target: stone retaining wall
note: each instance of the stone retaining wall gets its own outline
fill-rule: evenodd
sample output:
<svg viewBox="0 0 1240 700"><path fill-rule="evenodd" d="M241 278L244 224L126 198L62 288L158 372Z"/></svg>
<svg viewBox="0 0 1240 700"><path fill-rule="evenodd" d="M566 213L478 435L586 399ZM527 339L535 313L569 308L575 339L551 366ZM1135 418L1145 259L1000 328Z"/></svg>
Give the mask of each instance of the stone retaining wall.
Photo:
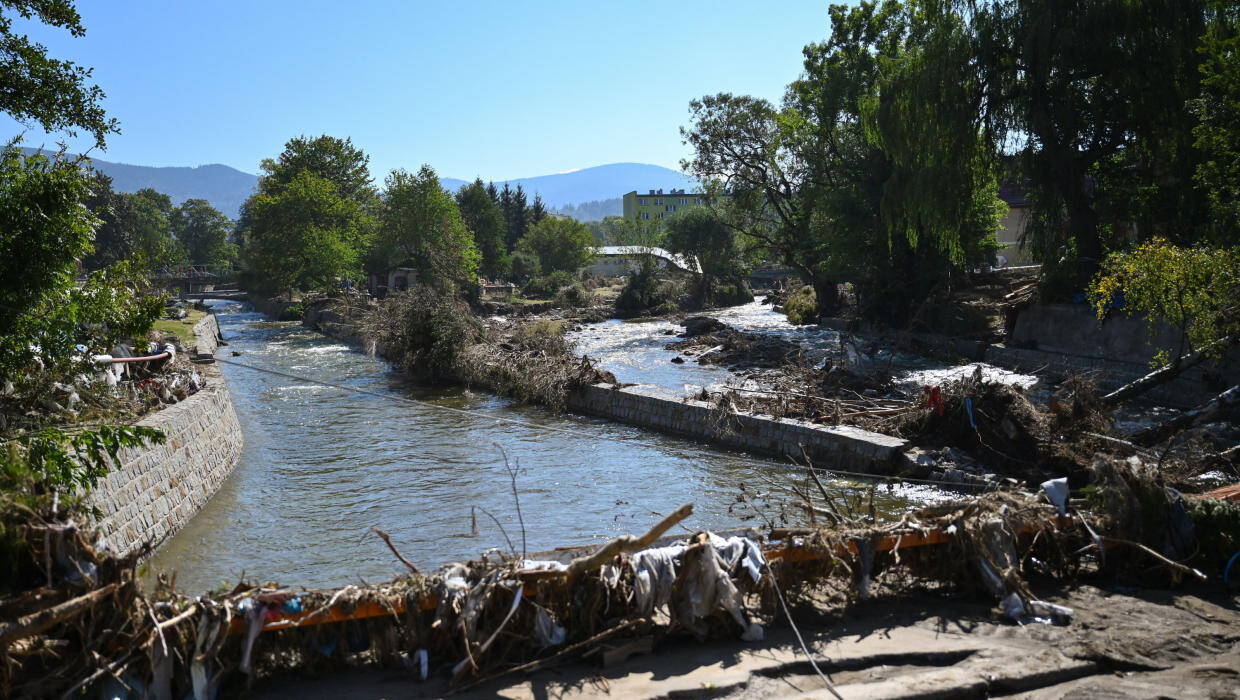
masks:
<svg viewBox="0 0 1240 700"><path fill-rule="evenodd" d="M908 445L905 440L849 426L824 426L800 420L745 413L722 413L706 402L681 397L654 387L596 384L577 391L569 396L568 407L576 411L759 454L794 458L801 462L806 454L816 466L881 475L894 474L909 466L903 454Z"/></svg>
<svg viewBox="0 0 1240 700"><path fill-rule="evenodd" d="M241 429L224 379L216 364L198 364L197 368L207 385L184 400L145 417L138 424L163 430L167 437L166 444L121 450L117 466L95 488L90 498L103 514L98 524L102 535L116 551L127 553L149 541L157 542L173 534L186 524L210 498L232 471L240 457L243 441ZM210 314L192 328L198 344L193 351L200 357L214 353L220 335L216 318Z"/></svg>

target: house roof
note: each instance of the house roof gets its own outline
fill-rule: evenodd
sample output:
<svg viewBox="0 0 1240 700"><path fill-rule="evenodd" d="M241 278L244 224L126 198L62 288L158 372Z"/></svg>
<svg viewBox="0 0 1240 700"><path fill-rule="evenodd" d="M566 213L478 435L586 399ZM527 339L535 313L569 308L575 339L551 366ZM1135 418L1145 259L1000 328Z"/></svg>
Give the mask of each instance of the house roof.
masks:
<svg viewBox="0 0 1240 700"><path fill-rule="evenodd" d="M603 246L592 248L595 254L601 256L628 256L649 255L666 260L682 270L693 272L701 272L700 266L695 258L687 258L657 247L639 246Z"/></svg>

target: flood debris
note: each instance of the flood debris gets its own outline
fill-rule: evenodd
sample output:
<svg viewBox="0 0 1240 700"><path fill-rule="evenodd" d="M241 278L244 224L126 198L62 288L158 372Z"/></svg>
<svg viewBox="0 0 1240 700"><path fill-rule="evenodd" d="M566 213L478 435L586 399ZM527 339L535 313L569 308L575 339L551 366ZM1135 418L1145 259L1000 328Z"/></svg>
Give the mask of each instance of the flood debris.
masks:
<svg viewBox="0 0 1240 700"><path fill-rule="evenodd" d="M1107 575L1127 581L1175 582L1219 575L1240 541L1240 504L1182 497L1138 460L1100 460L1092 489L1069 493L1067 479L1051 480L1037 493L1005 492L914 510L887 522L844 514L804 525L673 537L667 535L693 512L688 505L668 515L641 536L621 536L599 547L578 547L531 555L491 550L475 561L448 564L429 574L406 562L408 574L382 584L315 590L246 582L207 595L189 596L177 591L174 576L162 575L149 594L137 582L138 553L120 558L94 545L90 532L66 511L32 516L24 526L47 582L0 597L0 694L51 698L110 683L139 696L208 698L281 673L362 665L401 669L412 682L445 676L457 690L575 658L614 659L677 640L734 639L738 645L760 640L769 626L794 621L783 600L804 601L816 590L844 590L853 601L914 588L946 595L989 596L997 617L1018 624L1071 624L1076 611L1038 598L1029 581ZM407 562L398 545L380 534L374 541ZM806 491L810 514L833 508Z"/></svg>

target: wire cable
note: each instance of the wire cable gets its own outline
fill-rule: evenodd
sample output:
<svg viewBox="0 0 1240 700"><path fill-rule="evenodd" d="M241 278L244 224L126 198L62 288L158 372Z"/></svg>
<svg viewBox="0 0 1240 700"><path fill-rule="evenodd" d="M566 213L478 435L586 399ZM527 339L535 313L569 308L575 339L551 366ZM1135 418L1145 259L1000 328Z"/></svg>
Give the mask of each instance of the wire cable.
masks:
<svg viewBox="0 0 1240 700"><path fill-rule="evenodd" d="M605 440L621 444L647 443L639 438L625 438L611 435L590 433L578 430L501 416L487 415L475 410L450 407L395 394L381 392L355 387L221 358L215 357L216 362L282 377L305 383L314 384L412 405L444 411L476 418L484 417L496 422L511 424L533 429L546 430L596 440ZM824 472L831 474L887 483L905 482L948 487L952 489L995 490L995 485L972 484L939 480L908 477L895 477L859 472L855 472L826 467L812 467L793 462L782 466L805 471Z"/></svg>

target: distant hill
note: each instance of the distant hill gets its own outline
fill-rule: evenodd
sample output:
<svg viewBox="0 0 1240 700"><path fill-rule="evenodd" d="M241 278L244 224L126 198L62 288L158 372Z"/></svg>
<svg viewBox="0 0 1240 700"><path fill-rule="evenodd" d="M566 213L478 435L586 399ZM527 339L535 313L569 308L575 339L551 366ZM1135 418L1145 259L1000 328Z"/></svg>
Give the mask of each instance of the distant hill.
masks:
<svg viewBox="0 0 1240 700"><path fill-rule="evenodd" d="M532 201L535 194L539 194L549 209L585 220L598 220L607 215L619 215L621 211L620 197L629 191L654 189L693 188L696 182L682 173L656 165L636 163L614 163L562 173L494 182L500 188L506 183L515 188L519 183ZM94 167L112 179L114 189L121 192L132 192L149 187L169 195L177 205L189 197L205 199L229 217L237 217L242 203L255 190L258 177L225 165L215 164L192 167L156 167L117 163L91 158ZM466 180L443 177L441 182L445 188L454 191L466 184Z"/></svg>
<svg viewBox="0 0 1240 700"><path fill-rule="evenodd" d="M227 216L236 219L242 204L254 190L258 179L256 175L243 172L226 165L212 164L193 167L161 167L134 165L110 162L91 157L90 161L95 168L113 180L113 189L119 192L133 192L145 188L151 188L169 195L176 205L190 198L205 199ZM25 149L28 153L38 149Z"/></svg>
<svg viewBox="0 0 1240 700"><path fill-rule="evenodd" d="M559 210L568 206L620 198L624 194L632 190L645 191L650 189L695 188L696 181L680 172L656 165L636 163L613 163L562 173L517 179L506 181L512 187L520 184L532 200L534 194L538 192L549 208ZM443 178L444 186L454 190L460 186L461 181ZM506 182L496 181L496 186L502 186ZM614 213L620 214L618 207Z"/></svg>

